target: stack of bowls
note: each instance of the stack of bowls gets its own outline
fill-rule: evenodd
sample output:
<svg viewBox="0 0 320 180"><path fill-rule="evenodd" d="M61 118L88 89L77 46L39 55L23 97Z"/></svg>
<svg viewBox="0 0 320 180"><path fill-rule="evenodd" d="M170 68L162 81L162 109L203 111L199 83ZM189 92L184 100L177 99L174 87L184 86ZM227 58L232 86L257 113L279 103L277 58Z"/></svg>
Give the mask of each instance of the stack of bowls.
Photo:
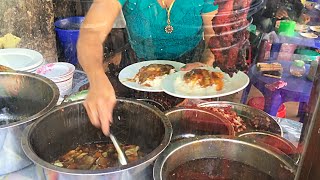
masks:
<svg viewBox="0 0 320 180"><path fill-rule="evenodd" d="M0 65L2 65L10 68L17 71L33 72L34 73L40 66L44 65L45 62L43 57L42 54L34 50L22 48L9 48L7 49L0 49Z"/></svg>
<svg viewBox="0 0 320 180"><path fill-rule="evenodd" d="M57 62L55 63L51 63L44 65L37 69L35 73L46 77L53 81L58 87L59 89L61 99L65 96L70 94L72 89L73 76L75 71L75 66L72 64L64 62Z"/></svg>

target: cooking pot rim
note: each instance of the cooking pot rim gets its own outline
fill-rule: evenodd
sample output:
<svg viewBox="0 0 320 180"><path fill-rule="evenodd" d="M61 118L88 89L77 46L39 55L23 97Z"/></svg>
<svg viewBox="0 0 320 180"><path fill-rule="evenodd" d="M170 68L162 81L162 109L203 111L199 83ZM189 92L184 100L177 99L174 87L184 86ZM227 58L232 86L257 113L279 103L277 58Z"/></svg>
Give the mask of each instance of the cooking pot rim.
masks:
<svg viewBox="0 0 320 180"><path fill-rule="evenodd" d="M22 71L15 71L13 72L0 72L0 76L3 75L11 75L26 76L34 78L44 82L45 83L49 85L49 86L53 91L53 96L51 100L46 107L45 106L42 110L35 114L22 120L15 122L3 125L0 125L0 130L9 128L17 126L28 123L42 116L56 106L57 103L59 98L59 91L58 87L54 82L47 78L43 76L33 73Z"/></svg>
<svg viewBox="0 0 320 180"><path fill-rule="evenodd" d="M228 121L225 117L217 115L205 109L202 109L198 107L175 107L166 111L165 110L165 115L168 116L172 113L178 112L181 111L189 111L187 110L202 112L215 116L222 122L226 125L230 134L228 135L233 136L237 135L236 134L232 125L230 121ZM170 119L169 120L170 122Z"/></svg>
<svg viewBox="0 0 320 180"><path fill-rule="evenodd" d="M170 122L166 116L157 108L152 106L147 103L133 99L127 98L117 98L117 101L128 102L138 104L143 106L159 115L162 122L165 130L163 138L159 146L145 156L134 162L127 165L99 170L82 170L61 168L51 164L42 159L35 153L31 147L30 138L31 133L41 121L42 121L49 115L66 107L82 103L84 102L84 100L80 100L60 105L56 107L56 108L40 118L36 122L29 126L25 129L21 140L22 148L28 158L36 164L46 169L60 173L74 175L104 175L117 173L126 171L137 167L142 166L146 163L151 162L161 153L162 153L169 144L171 139L172 133L172 127Z"/></svg>
<svg viewBox="0 0 320 180"><path fill-rule="evenodd" d="M166 149L157 159L154 164L153 171L153 178L156 180L161 180L163 168L168 158L174 154L177 151L186 146L187 146L191 145L195 143L199 143L209 141L220 141L220 142L224 141L240 143L240 144L254 147L264 151L282 160L285 164L291 171L295 173L297 169L295 162L282 152L279 150L270 146L268 146L250 139L244 139L240 137L235 136L219 135L204 135L202 136L198 136L180 140L170 144Z"/></svg>
<svg viewBox="0 0 320 180"><path fill-rule="evenodd" d="M259 109L254 108L250 106L244 104L228 101L208 101L210 102L205 102L197 104L197 107L201 108L210 107L226 107L230 106L233 108L231 109L236 109L236 107L241 107L252 110L253 111L265 117L267 117L272 120L276 123L280 130L280 134L279 134L282 138L284 135L284 134L282 126L280 126L279 121L275 120L277 119L273 117L267 113Z"/></svg>

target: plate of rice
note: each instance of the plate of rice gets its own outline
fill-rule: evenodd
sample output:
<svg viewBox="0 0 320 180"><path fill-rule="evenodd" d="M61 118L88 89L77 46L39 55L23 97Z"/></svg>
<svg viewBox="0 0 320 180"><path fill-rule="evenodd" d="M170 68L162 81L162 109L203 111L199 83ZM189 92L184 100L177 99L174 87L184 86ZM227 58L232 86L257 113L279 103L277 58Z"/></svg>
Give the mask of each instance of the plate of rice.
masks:
<svg viewBox="0 0 320 180"><path fill-rule="evenodd" d="M163 80L169 75L179 71L181 67L185 66L185 64L179 62L167 60L148 60L150 61L145 61L133 64L126 67L120 71L119 76L119 81L125 86L135 90L151 92L162 92L163 90L161 85Z"/></svg>
<svg viewBox="0 0 320 180"><path fill-rule="evenodd" d="M170 95L181 98L193 99L197 99L214 98L225 96L235 93L244 89L249 83L249 77L244 73L240 71L238 73L234 74L232 78L228 75L224 73L218 68L205 67L200 69L206 69L208 72L201 72L201 74L197 81L196 79L190 80L187 78L190 74L199 73L193 70L189 71L180 71L172 74L168 76L163 80L162 85L164 92ZM207 77L203 78L203 74L207 73L209 72L211 78ZM195 76L195 77L199 76L199 75ZM189 72L194 71L191 73Z"/></svg>

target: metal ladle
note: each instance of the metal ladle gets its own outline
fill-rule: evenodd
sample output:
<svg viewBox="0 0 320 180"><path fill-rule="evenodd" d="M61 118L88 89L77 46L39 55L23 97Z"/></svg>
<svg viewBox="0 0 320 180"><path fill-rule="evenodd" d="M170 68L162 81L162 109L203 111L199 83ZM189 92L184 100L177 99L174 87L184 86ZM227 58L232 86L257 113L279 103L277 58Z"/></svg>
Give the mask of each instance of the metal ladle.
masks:
<svg viewBox="0 0 320 180"><path fill-rule="evenodd" d="M118 159L121 165L127 165L127 160L125 154L122 149L121 149L117 140L115 136L114 136L111 132L109 136L115 147L118 155Z"/></svg>

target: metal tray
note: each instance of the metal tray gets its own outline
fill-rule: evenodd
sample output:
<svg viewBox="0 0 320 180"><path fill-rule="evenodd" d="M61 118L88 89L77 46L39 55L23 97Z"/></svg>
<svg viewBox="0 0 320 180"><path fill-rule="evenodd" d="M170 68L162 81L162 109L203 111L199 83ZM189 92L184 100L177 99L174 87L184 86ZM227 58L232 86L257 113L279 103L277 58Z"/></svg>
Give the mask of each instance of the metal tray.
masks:
<svg viewBox="0 0 320 180"><path fill-rule="evenodd" d="M277 134L283 137L283 131L281 127L277 121L271 116L265 112L261 110L248 106L243 104L225 101L213 101L209 102L206 102L197 104L198 107L218 107L216 108L222 107L220 108L227 107L231 107L237 114L239 116L242 118L247 128L247 129L241 132L244 133L242 132L253 131L267 131L272 133ZM268 120L269 120L270 125L267 127L257 126L259 127L254 127L251 122L251 121L256 118L262 120L258 123L262 124ZM237 132L236 135L238 134Z"/></svg>

